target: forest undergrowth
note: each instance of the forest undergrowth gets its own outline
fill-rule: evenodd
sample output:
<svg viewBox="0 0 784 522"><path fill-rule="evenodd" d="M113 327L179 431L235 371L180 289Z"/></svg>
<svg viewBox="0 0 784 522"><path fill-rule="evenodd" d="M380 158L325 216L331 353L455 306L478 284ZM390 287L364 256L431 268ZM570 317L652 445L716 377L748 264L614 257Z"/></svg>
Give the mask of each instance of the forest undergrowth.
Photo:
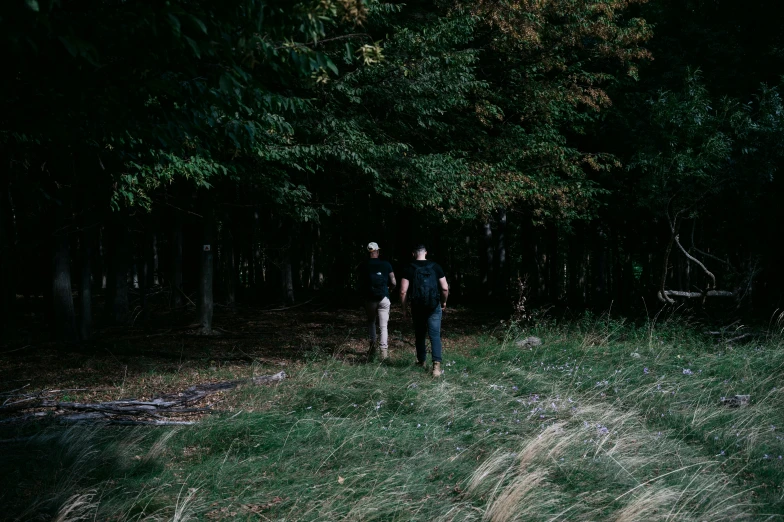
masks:
<svg viewBox="0 0 784 522"><path fill-rule="evenodd" d="M545 322L535 325L495 322L470 336L452 337L446 322L445 376L437 381L413 365L412 349L406 341L412 332L393 330L390 361L366 364L345 354L362 349L358 331L346 336L345 347L323 351L316 343L285 365L288 378L276 387L247 387L224 394L214 406L222 412L205 417L196 425L176 427L63 426L54 422L0 423L0 501L9 520L419 520L423 521L600 520L778 520L784 513L784 432L782 324L774 322L766 335L723 342L678 319L639 325L590 316L567 323ZM257 358L244 366L219 367L207 360L199 377L215 380L241 375L278 372L282 363ZM194 373L172 366L157 382L193 383ZM543 340L542 346L520 349L515 341L534 334ZM140 374L123 378L124 390L140 386ZM748 404L731 407L735 395L749 395Z"/></svg>

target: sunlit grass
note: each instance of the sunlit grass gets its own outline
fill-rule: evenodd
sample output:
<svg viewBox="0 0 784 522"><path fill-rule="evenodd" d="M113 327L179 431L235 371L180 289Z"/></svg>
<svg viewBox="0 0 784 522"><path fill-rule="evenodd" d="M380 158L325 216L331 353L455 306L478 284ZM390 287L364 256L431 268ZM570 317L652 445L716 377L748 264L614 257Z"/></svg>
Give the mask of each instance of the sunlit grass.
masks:
<svg viewBox="0 0 784 522"><path fill-rule="evenodd" d="M4 438L29 437L3 446L0 500L14 519L115 520L261 519L276 520L621 520L745 520L783 512L784 440L779 433L784 423L781 336L775 332L762 342L739 345L716 344L689 326L666 321L637 327L603 318L588 318L568 324L525 327L505 324L471 350L458 347L444 355L444 378L436 381L413 366L411 354L395 351L389 364L355 365L321 355L289 369L289 379L275 388L243 388L226 397L222 406L232 412L206 419L196 426L173 429L72 427L4 428ZM749 407L731 408L721 405L721 397L751 394ZM526 335L542 336L542 346L520 351L513 340Z"/></svg>

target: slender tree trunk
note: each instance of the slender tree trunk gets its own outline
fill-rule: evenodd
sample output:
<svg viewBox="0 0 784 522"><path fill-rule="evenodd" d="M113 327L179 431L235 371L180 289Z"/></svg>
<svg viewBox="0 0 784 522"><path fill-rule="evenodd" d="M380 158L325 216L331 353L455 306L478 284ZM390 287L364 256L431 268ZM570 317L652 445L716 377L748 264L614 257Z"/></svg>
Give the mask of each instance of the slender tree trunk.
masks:
<svg viewBox="0 0 784 522"><path fill-rule="evenodd" d="M150 235L146 238L145 247L146 281L146 288L149 289L158 284L158 262L157 239L157 235L153 230Z"/></svg>
<svg viewBox="0 0 784 522"><path fill-rule="evenodd" d="M691 282L691 261L685 258L684 266L683 285L681 288L686 291L691 291L692 287ZM696 226L696 221L694 219L692 229L692 243L693 241L694 233L694 229ZM690 245L687 250L691 250L691 245Z"/></svg>
<svg viewBox="0 0 784 522"><path fill-rule="evenodd" d="M607 304L607 264L606 233L600 225L597 229L594 244L594 261L593 278L595 282L594 290L592 298L592 305L604 309Z"/></svg>
<svg viewBox="0 0 784 522"><path fill-rule="evenodd" d="M198 315L202 334L212 334L212 329L213 311L214 307L213 298L213 289L214 267L213 250L215 235L215 225L213 212L212 208L208 205L204 212L203 233L203 243L201 247L201 264L198 303Z"/></svg>
<svg viewBox="0 0 784 522"><path fill-rule="evenodd" d="M461 270L458 287L460 295L464 297L474 291L480 291L480 289L469 288L470 279L466 280L465 270ZM466 234L463 252L464 259L472 259L474 250L473 245L473 234Z"/></svg>
<svg viewBox="0 0 784 522"><path fill-rule="evenodd" d="M554 223L547 226L547 241L548 261L547 265L548 279L549 299L552 303L556 303L560 300L563 274L563 264L562 266L559 244L559 237L558 228Z"/></svg>
<svg viewBox="0 0 784 522"><path fill-rule="evenodd" d="M677 218L673 227L672 225L669 230L670 234L663 257L661 281L659 287L659 292L661 300L666 300L667 298L664 293L666 289L667 285L668 276L670 272L669 258L674 244L674 240L679 231L680 223Z"/></svg>
<svg viewBox="0 0 784 522"><path fill-rule="evenodd" d="M496 297L503 298L507 298L507 288L509 281L509 273L507 257L507 211L504 207L498 209L497 216L498 227L496 237L495 259L496 263L494 271L495 275L495 293Z"/></svg>
<svg viewBox="0 0 784 522"><path fill-rule="evenodd" d="M287 305L291 305L295 303L294 290L294 282L291 258L291 250L289 246L284 253L284 260L282 272L282 278L284 301Z"/></svg>
<svg viewBox="0 0 784 522"><path fill-rule="evenodd" d="M240 243L236 245L237 259L239 275L239 285L238 290L240 299L246 299L247 293L247 288L249 287L248 280L248 266L246 257L244 255L245 252Z"/></svg>
<svg viewBox="0 0 784 522"><path fill-rule="evenodd" d="M321 240L322 232L320 224L316 224L314 236L315 248L313 267L313 270L315 279L313 285L314 289L321 289L324 284L325 275L323 268L326 264L325 262L323 248Z"/></svg>
<svg viewBox="0 0 784 522"><path fill-rule="evenodd" d="M3 171L3 178L0 182L0 248L2 252L0 256L0 312L2 316L0 320L0 331L9 331L13 329L15 323L16 279L18 275L16 271L16 253L14 228L13 207L8 182Z"/></svg>
<svg viewBox="0 0 784 522"><path fill-rule="evenodd" d="M480 231L481 240L480 245L481 250L480 254L481 270L481 286L482 296L486 298L492 297L493 293L493 281L494 251L492 225L489 220L481 224Z"/></svg>
<svg viewBox="0 0 784 522"><path fill-rule="evenodd" d="M130 235L126 224L116 220L112 227L112 251L109 270L108 287L110 298L107 303L110 307L110 319L113 324L120 325L126 324L128 320L129 307L128 284L129 263L131 259Z"/></svg>
<svg viewBox="0 0 784 522"><path fill-rule="evenodd" d="M294 294L294 284L293 263L292 263L294 239L293 226L289 221L283 221L281 228L281 232L284 243L282 254L281 279L283 298L284 302L288 305L292 305L295 301Z"/></svg>
<svg viewBox="0 0 784 522"><path fill-rule="evenodd" d="M316 254L315 256L316 248L314 238L315 231L314 230L314 223L309 223L307 233L308 241L307 252L308 258L305 277L307 290L311 291L314 289L315 279L315 262Z"/></svg>
<svg viewBox="0 0 784 522"><path fill-rule="evenodd" d="M95 240L96 240L95 249L95 256L92 262L93 280L99 289L105 290L107 287L107 278L106 269L108 256L106 250L106 244L105 240L106 234L106 230L103 226L96 230Z"/></svg>
<svg viewBox="0 0 784 522"><path fill-rule="evenodd" d="M95 248L95 238L97 230L94 228L87 228L82 231L80 244L81 248L80 297L80 313L79 330L81 341L90 340L92 333L92 267Z"/></svg>
<svg viewBox="0 0 784 522"><path fill-rule="evenodd" d="M568 263L569 267L569 282L568 299L571 307L580 308L584 306L584 287L585 283L584 264L584 243L583 230L581 225L576 225L572 235L570 236L569 241Z"/></svg>
<svg viewBox="0 0 784 522"><path fill-rule="evenodd" d="M253 252L255 291L256 297L267 293L267 282L269 279L269 267L266 266L265 257L266 252L262 248L262 243L266 247L268 245L265 237L263 231L269 229L272 225L269 224L265 227L262 223L260 212L256 211L253 223L254 233ZM268 216L267 219L273 219Z"/></svg>
<svg viewBox="0 0 784 522"><path fill-rule="evenodd" d="M151 285L151 260L152 256L150 252L152 248L152 237L147 235L144 229L140 234L137 249L137 275L139 284L140 296L140 305L141 309L140 316L142 323L146 329L147 323L149 300L149 293Z"/></svg>
<svg viewBox="0 0 784 522"><path fill-rule="evenodd" d="M56 226L53 237L54 243L53 273L52 284L52 297L55 326L58 341L63 344L76 344L78 340L71 282L69 237L64 230L65 221L63 208L57 208L55 222Z"/></svg>
<svg viewBox="0 0 784 522"><path fill-rule="evenodd" d="M247 244L246 256L247 264L248 294L255 300L258 296L261 285L261 278L257 272L257 243L256 232L258 216L258 211L254 209L250 217L250 221L249 236Z"/></svg>
<svg viewBox="0 0 784 522"><path fill-rule="evenodd" d="M223 262L225 285L225 301L227 305L233 307L236 302L236 289L238 285L237 260L236 257L236 247L232 230L230 224L230 219L226 217L222 231L223 254L224 264Z"/></svg>
<svg viewBox="0 0 784 522"><path fill-rule="evenodd" d="M175 214L172 224L170 246L170 260L171 264L170 269L171 276L170 277L171 293L170 304L171 308L176 309L180 308L184 305L183 294L183 228L181 218Z"/></svg>
<svg viewBox="0 0 784 522"><path fill-rule="evenodd" d="M548 285L549 281L548 272L548 253L543 241L541 230L537 229L535 231L534 249L536 262L537 290L537 296L541 299L546 300L549 294L549 290Z"/></svg>

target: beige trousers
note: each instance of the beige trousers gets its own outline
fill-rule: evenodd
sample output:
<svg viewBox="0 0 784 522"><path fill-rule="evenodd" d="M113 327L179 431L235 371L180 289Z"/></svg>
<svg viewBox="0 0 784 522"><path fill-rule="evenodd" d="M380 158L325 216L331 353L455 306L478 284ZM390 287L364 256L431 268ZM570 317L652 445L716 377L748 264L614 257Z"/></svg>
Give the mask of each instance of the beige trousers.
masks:
<svg viewBox="0 0 784 522"><path fill-rule="evenodd" d="M380 337L378 345L382 350L388 349L388 324L391 304L389 298L385 297L380 301L366 301L365 305L368 333L371 343L376 343L377 337L376 324L377 320L380 327Z"/></svg>

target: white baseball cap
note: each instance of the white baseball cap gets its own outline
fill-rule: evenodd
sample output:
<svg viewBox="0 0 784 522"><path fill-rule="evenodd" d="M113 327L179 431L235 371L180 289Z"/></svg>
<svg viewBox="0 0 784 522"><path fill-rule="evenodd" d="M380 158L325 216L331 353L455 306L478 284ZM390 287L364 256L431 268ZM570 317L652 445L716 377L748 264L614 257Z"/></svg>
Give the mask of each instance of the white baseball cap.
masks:
<svg viewBox="0 0 784 522"><path fill-rule="evenodd" d="M370 252L379 250L380 249L378 244L375 242L370 242L367 246L367 250Z"/></svg>

